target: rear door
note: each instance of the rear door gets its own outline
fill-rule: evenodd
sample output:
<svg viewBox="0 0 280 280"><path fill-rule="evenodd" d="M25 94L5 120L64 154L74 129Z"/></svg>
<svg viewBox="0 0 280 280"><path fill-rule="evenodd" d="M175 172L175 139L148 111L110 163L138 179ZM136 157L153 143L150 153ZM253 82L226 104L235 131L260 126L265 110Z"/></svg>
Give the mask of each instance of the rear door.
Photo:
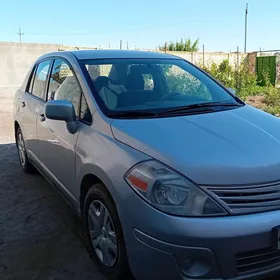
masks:
<svg viewBox="0 0 280 280"><path fill-rule="evenodd" d="M25 143L28 154L32 156L36 159L38 159L39 153L38 149L37 136L37 132L36 123L39 116L40 109L45 103L46 91L46 87L47 79L52 61L52 59L47 59L37 63L34 67L27 84L26 90L22 97L20 101L19 107L20 115L20 121L21 127L25 141Z"/></svg>

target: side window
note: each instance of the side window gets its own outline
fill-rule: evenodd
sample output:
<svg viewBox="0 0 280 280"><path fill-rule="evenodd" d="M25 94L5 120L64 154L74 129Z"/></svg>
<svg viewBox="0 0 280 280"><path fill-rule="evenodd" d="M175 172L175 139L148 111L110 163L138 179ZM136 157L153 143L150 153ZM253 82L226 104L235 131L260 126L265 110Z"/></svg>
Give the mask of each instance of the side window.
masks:
<svg viewBox="0 0 280 280"><path fill-rule="evenodd" d="M32 71L31 70L31 75L30 75L26 91L29 93L32 93L32 89L34 81L36 69L36 65Z"/></svg>
<svg viewBox="0 0 280 280"><path fill-rule="evenodd" d="M85 98L83 94L82 96L81 103L80 116L79 116L81 120L82 120L88 123L92 123L92 116L87 103Z"/></svg>
<svg viewBox="0 0 280 280"><path fill-rule="evenodd" d="M32 92L33 95L44 100L45 100L45 89L48 73L50 67L51 61L52 60L47 60L38 64L35 75L34 80Z"/></svg>
<svg viewBox="0 0 280 280"><path fill-rule="evenodd" d="M81 96L82 92L78 82L73 72L68 64L64 60L56 59L51 73L48 94L48 100L66 100L70 101L74 105L77 117L79 116L79 111Z"/></svg>

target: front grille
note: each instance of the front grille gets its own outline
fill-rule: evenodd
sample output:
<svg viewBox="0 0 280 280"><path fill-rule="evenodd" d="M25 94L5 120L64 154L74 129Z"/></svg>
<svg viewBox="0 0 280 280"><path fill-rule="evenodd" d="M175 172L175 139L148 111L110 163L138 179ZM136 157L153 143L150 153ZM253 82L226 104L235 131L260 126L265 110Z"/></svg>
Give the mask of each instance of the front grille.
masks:
<svg viewBox="0 0 280 280"><path fill-rule="evenodd" d="M236 257L237 272L240 274L252 273L255 271L272 268L275 266L279 266L280 262L280 251L274 251L270 248L266 248L268 249L265 249L253 251L242 253L237 254Z"/></svg>
<svg viewBox="0 0 280 280"><path fill-rule="evenodd" d="M263 212L280 209L280 183L278 182L273 184L258 185L242 186L229 186L207 187L207 189L216 195L233 214L239 214L252 213Z"/></svg>

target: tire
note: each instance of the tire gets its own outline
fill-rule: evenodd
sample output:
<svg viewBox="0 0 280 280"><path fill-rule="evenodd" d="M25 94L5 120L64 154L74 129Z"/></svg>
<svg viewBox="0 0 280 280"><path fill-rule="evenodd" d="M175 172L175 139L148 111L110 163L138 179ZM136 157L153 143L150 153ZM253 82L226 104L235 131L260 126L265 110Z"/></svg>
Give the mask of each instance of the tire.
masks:
<svg viewBox="0 0 280 280"><path fill-rule="evenodd" d="M84 206L84 220L86 236L92 258L94 259L100 270L105 276L112 280L131 279L129 269L126 252L124 239L121 225L114 202L111 197L106 188L103 184L99 183L92 186L89 190L86 196ZM102 254L107 251L107 254ZM107 215L104 214L108 211Z"/></svg>
<svg viewBox="0 0 280 280"><path fill-rule="evenodd" d="M20 127L19 126L16 132L16 144L17 146L19 159L20 165L22 169L25 173L34 173L35 169L33 165L30 162L28 158L28 156L26 152L25 143L22 132Z"/></svg>

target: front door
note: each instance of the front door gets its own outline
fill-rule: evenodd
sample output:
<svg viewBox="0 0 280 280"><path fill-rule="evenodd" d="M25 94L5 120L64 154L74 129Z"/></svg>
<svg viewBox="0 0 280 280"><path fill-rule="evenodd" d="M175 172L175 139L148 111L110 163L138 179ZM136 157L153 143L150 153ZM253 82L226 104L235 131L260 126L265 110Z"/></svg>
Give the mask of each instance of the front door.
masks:
<svg viewBox="0 0 280 280"><path fill-rule="evenodd" d="M42 118L37 121L38 143L40 160L45 170L59 186L63 188L73 200L73 188L75 184L75 157L76 145L79 133L79 128L75 134L71 134L67 129L66 124L64 121L51 120L46 118ZM50 76L47 97L47 101L52 100L67 100L73 103L77 117L79 116L80 104L82 92L79 83L70 66L64 59L55 59ZM41 108L41 114L44 114L44 108Z"/></svg>
<svg viewBox="0 0 280 280"><path fill-rule="evenodd" d="M39 155L37 139L37 129L36 125L40 109L45 103L45 97L46 83L49 70L52 60L49 59L39 62L34 68L27 84L26 91L21 98L18 104L20 113L20 122L23 135L24 136L27 153L37 159Z"/></svg>

